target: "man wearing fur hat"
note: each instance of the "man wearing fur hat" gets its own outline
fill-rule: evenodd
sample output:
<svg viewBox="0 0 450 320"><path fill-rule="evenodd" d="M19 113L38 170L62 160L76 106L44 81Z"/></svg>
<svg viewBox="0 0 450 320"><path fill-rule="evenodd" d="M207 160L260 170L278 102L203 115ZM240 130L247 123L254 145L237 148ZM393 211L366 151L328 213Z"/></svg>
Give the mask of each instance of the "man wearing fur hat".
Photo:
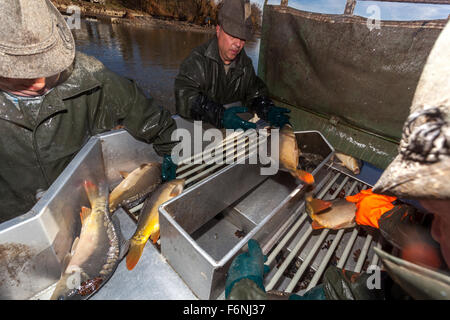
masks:
<svg viewBox="0 0 450 320"><path fill-rule="evenodd" d="M386 272L382 271L381 288L371 288L367 285L370 275L366 273L356 273L331 266L324 273L321 284L300 296L294 294L285 296L286 299L301 300L324 299L402 299L409 298L450 300L450 294L450 152L450 23L447 23L436 42L429 56L419 81L411 107L411 112L405 123L398 155L385 171L372 190L364 190L355 196L347 197L348 201L357 202L356 222L366 227L379 229L384 238L399 250L399 256L393 256L378 248L373 248L381 260ZM248 244L248 252L241 254L233 261L228 272L225 291L227 299L265 299L269 297L264 290L263 281L267 266L264 266L264 257L257 242L251 239ZM418 211L413 207L403 203L396 203L396 197L418 200L423 207L433 215L431 230L424 228L418 221Z"/></svg>
<svg viewBox="0 0 450 320"><path fill-rule="evenodd" d="M289 121L289 117L285 114L291 111L284 108L276 107L268 97L268 91L262 80L256 76L251 60L246 54L244 48L245 43L251 36L250 2L242 0L224 0L218 16L219 23L216 27L216 37L192 51L190 55L183 61L175 81L175 94L177 111L181 116L189 119L205 121L219 128L242 129L256 128L255 124L242 120L237 114L249 111L256 112L259 117L274 126L281 127ZM242 105L228 108L225 105L236 104Z"/></svg>
<svg viewBox="0 0 450 320"><path fill-rule="evenodd" d="M164 156L165 162L173 170L169 155L174 144L171 140L171 134L176 125L169 112L155 105L152 99L148 99L134 82L125 79L112 72L96 59L75 51L74 39L63 17L49 0L12 1L0 1L0 12L2 22L0 34L0 200L0 222L4 221L27 212L35 204L37 191L47 189L91 136L121 125L136 138L153 144L158 154Z"/></svg>

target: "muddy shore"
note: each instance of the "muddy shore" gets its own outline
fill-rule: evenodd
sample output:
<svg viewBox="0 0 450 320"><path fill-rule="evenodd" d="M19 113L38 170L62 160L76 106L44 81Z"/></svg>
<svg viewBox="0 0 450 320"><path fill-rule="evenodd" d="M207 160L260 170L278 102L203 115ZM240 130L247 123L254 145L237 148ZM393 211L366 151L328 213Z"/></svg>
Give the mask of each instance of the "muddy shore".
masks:
<svg viewBox="0 0 450 320"><path fill-rule="evenodd" d="M60 3L55 1L54 4L63 15L71 15L72 11L69 10L69 6L76 5L80 8L80 13L82 18L100 19L108 21L114 24L125 24L143 27L148 27L166 29L170 28L171 29L207 33L213 34L215 31L215 26L202 26L182 21L172 20L165 19L151 16L151 15L130 10L111 9L99 6L93 6L73 4L69 2Z"/></svg>

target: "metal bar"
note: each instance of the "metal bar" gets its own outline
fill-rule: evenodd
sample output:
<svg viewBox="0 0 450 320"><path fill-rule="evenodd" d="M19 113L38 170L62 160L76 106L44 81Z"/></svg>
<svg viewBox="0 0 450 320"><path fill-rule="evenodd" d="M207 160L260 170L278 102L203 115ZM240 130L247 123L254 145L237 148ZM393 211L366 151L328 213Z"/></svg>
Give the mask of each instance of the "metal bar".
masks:
<svg viewBox="0 0 450 320"><path fill-rule="evenodd" d="M242 155L243 155L242 150L244 150L244 156L248 145L249 147L249 155L252 154L250 150L254 149L259 145L267 141L267 138L263 139L255 144L250 145L250 139L245 139L245 138L240 141L238 141L233 144L228 146L224 149L222 149L222 156L221 160L225 160L221 163L217 163L214 167L212 167L207 170L203 171L207 167L212 165L214 163L204 163L178 176L179 179L183 179L199 171L202 171L195 176L196 178L204 176L204 172L210 172L216 169L221 166L228 164L226 160L233 153L237 150L241 150L241 151L237 156L233 156L233 160ZM207 161L212 158L211 154L208 156L202 160ZM190 183L194 179L186 180L186 184ZM256 139L259 140L257 136L256 135ZM237 138L241 138L238 135ZM230 150L234 150L231 153Z"/></svg>
<svg viewBox="0 0 450 320"><path fill-rule="evenodd" d="M356 227L352 232L352 234L345 248L343 253L338 262L337 267L342 269L343 268L348 257L350 253L352 247L357 237L358 233L358 229ZM363 186L362 190L368 189L367 188L367 186Z"/></svg>
<svg viewBox="0 0 450 320"><path fill-rule="evenodd" d="M378 264L379 258L377 254L375 252L372 258L371 264L369 264L374 266ZM379 241L376 245L377 248L381 249L381 244Z"/></svg>
<svg viewBox="0 0 450 320"><path fill-rule="evenodd" d="M307 213L303 213L302 215L297 221L294 225L280 242L277 246L271 253L268 258L266 262L267 265L270 265L275 259L275 258L284 246L292 236L297 230L307 217Z"/></svg>
<svg viewBox="0 0 450 320"><path fill-rule="evenodd" d="M227 164L227 163L223 162L225 163L218 164L211 167L207 169L202 171L196 175L187 179L186 179L185 183L186 185L200 178L217 169ZM244 146L244 150L242 150L234 156L232 160L238 159L241 156L245 156L246 150L247 142ZM249 156L253 154L253 152L257 152L257 148L259 144L255 145L253 145L249 147ZM198 170L193 170L189 172L192 173L198 171ZM265 141L264 140L259 143L261 144L265 142Z"/></svg>
<svg viewBox="0 0 450 320"><path fill-rule="evenodd" d="M324 229L321 234L319 238L316 242L308 255L302 263L300 268L299 268L286 289L285 288L285 292L292 292L295 287L306 269L309 265L310 262L321 245L326 236L328 235L329 229Z"/></svg>
<svg viewBox="0 0 450 320"><path fill-rule="evenodd" d="M354 271L358 273L361 272L363 265L363 264L365 260L371 243L373 238L372 235L368 235L366 238L366 239L360 254Z"/></svg>
<svg viewBox="0 0 450 320"><path fill-rule="evenodd" d="M323 259L319 267L315 273L308 286L306 289L306 291L310 290L311 288L315 287L323 273L328 265L328 263L332 255L336 249L344 233L344 229L340 229L337 233L331 245L328 249L327 253Z"/></svg>
<svg viewBox="0 0 450 320"><path fill-rule="evenodd" d="M323 241L328 234L331 229L324 229L321 233L319 238L314 245L300 267L295 274L285 291L288 292L292 292L295 287L306 269L309 265ZM331 196L331 200L335 199L339 193L344 187L350 177L346 176L339 186Z"/></svg>
<svg viewBox="0 0 450 320"><path fill-rule="evenodd" d="M177 173L181 172L193 166L194 165L199 164L201 163L195 163L195 162L198 158L202 158L204 162L205 161L208 160L212 157L210 153L213 150L222 149L222 153L228 150L235 145L229 145L227 142L232 139L239 138L245 132L241 131L235 131L230 135L226 136L221 142L221 143L216 146L208 148L199 153L192 156L191 157L180 162L178 165ZM208 152L209 153L209 157L205 158L203 155ZM224 145L227 148L223 149Z"/></svg>
<svg viewBox="0 0 450 320"><path fill-rule="evenodd" d="M280 278L283 273L286 269L292 260L296 257L298 252L313 230L311 226L309 225L303 236L299 241L297 244L290 253L286 259L280 267L272 278L269 283L266 287L266 291L272 290Z"/></svg>
<svg viewBox="0 0 450 320"><path fill-rule="evenodd" d="M314 275L309 284L306 290L307 291L314 287L318 282L328 264L328 263L337 247L343 235L345 230L341 228L337 233L333 241L326 254ZM351 195L359 182L355 181L349 190L347 194L347 195Z"/></svg>
<svg viewBox="0 0 450 320"><path fill-rule="evenodd" d="M353 15L356 4L357 3L356 0L347 0L347 1L344 13L346 15Z"/></svg>
<svg viewBox="0 0 450 320"><path fill-rule="evenodd" d="M266 290L272 290L273 288L279 280L283 273L294 258L297 256L298 252L313 230L310 224L305 233L292 250L288 256L267 285L266 286ZM320 193L318 197L320 199L325 195L329 188L331 187L341 174L339 172L327 185Z"/></svg>
<svg viewBox="0 0 450 320"><path fill-rule="evenodd" d="M285 235L283 238L274 249L273 249L266 262L266 264L270 266L273 261L278 254L287 243L303 222L306 218L308 214L304 213L303 214L298 220ZM302 203L292 216L294 217L298 212L304 210L304 206L305 204L303 201ZM332 175L332 172L329 172L327 176L321 181L325 182L329 180L331 175ZM322 187L318 185L318 186L319 191Z"/></svg>
<svg viewBox="0 0 450 320"><path fill-rule="evenodd" d="M355 228L352 232L352 234L345 248L343 253L338 262L337 267L342 269L343 268L348 257L352 247L356 239L358 234L358 230Z"/></svg>

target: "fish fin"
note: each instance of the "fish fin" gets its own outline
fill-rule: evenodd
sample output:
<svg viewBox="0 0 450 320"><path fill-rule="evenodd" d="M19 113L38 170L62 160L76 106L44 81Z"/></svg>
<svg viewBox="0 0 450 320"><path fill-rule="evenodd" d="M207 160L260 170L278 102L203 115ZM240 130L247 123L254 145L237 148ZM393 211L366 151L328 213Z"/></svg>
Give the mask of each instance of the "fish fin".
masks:
<svg viewBox="0 0 450 320"><path fill-rule="evenodd" d="M325 227L321 225L321 224L314 220L313 220L311 224L312 229L316 230L325 228Z"/></svg>
<svg viewBox="0 0 450 320"><path fill-rule="evenodd" d="M147 242L138 242L131 240L127 256L126 257L126 265L128 270L132 270L135 267L139 260L141 256L146 243Z"/></svg>
<svg viewBox="0 0 450 320"><path fill-rule="evenodd" d="M154 245L158 240L160 237L160 231L158 228L158 230L151 234L150 238L152 241Z"/></svg>
<svg viewBox="0 0 450 320"><path fill-rule="evenodd" d="M61 273L64 273L68 266L72 258L72 254L70 252L66 254L62 261L61 266Z"/></svg>
<svg viewBox="0 0 450 320"><path fill-rule="evenodd" d="M170 195L170 197L174 197L177 196L182 193L184 188L183 184L178 184L171 190Z"/></svg>
<svg viewBox="0 0 450 320"><path fill-rule="evenodd" d="M308 204L310 207L313 214L317 214L331 207L332 205L332 203L331 202L313 198L312 199L308 200Z"/></svg>
<svg viewBox="0 0 450 320"><path fill-rule="evenodd" d="M84 183L84 188L91 204L93 203L96 198L98 198L99 194L99 190L97 186L95 184L88 180L85 180Z"/></svg>
<svg viewBox="0 0 450 320"><path fill-rule="evenodd" d="M306 171L298 169L296 169L295 173L295 177L299 179L307 184L311 185L315 183L314 177L313 175Z"/></svg>
<svg viewBox="0 0 450 320"><path fill-rule="evenodd" d="M144 163L139 166L139 167L141 170L145 168L148 164L146 163Z"/></svg>
<svg viewBox="0 0 450 320"><path fill-rule="evenodd" d="M123 177L121 178L126 179L128 177L129 173L130 172L123 171L119 171L119 174Z"/></svg>
<svg viewBox="0 0 450 320"><path fill-rule="evenodd" d="M71 248L70 254L73 255L77 247L79 241L79 237L77 237L74 241Z"/></svg>
<svg viewBox="0 0 450 320"><path fill-rule="evenodd" d="M82 205L80 213L81 223L84 224L84 221L87 219L91 212L92 211L91 208L90 208L83 206Z"/></svg>
<svg viewBox="0 0 450 320"><path fill-rule="evenodd" d="M121 261L127 253L129 249L130 243L124 236L121 230L119 218L115 215L111 217L111 219L119 241L119 261Z"/></svg>

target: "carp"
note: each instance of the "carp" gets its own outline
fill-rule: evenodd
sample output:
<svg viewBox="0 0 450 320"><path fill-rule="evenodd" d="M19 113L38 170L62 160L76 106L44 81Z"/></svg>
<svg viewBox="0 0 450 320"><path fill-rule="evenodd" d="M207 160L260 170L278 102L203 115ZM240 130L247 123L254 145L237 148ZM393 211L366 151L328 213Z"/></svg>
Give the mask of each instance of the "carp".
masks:
<svg viewBox="0 0 450 320"><path fill-rule="evenodd" d="M314 177L309 173L303 170L298 169L299 161L299 157L301 152L298 146L295 134L292 127L286 123L280 131L280 135L279 158L281 166L285 169L293 176L308 184L314 184Z"/></svg>
<svg viewBox="0 0 450 320"><path fill-rule="evenodd" d="M145 245L150 237L154 244L159 238L160 233L159 228L159 214L158 210L159 206L182 193L184 188L185 179L175 179L167 182L161 185L146 199L139 215L137 230L129 241L130 244L128 253L126 257L126 263L128 270L132 270L138 262L142 254Z"/></svg>
<svg viewBox="0 0 450 320"><path fill-rule="evenodd" d="M335 157L341 161L339 164L344 167L348 169L356 175L360 174L360 166L361 168L360 162L355 158L349 155L347 155L342 153L336 152Z"/></svg>
<svg viewBox="0 0 450 320"><path fill-rule="evenodd" d="M320 229L325 228L337 230L339 229L350 228L356 226L355 218L357 209L355 204L344 199L338 199L330 201L325 201L313 198L312 193L308 193L305 197L305 203L306 211L313 221L311 225L313 229Z"/></svg>
<svg viewBox="0 0 450 320"><path fill-rule="evenodd" d="M67 265L63 270L61 277L56 286L51 298L52 300L81 299L86 299L100 288L112 275L127 249L127 245L122 236L118 223L112 219L109 215L107 200L107 192L106 188L101 192L97 186L91 182L85 180L84 187L91 205L91 209L83 206L80 214L82 225L80 235L74 242L70 253L64 258L63 266Z"/></svg>
<svg viewBox="0 0 450 320"><path fill-rule="evenodd" d="M141 165L130 173L124 172L120 172L124 179L118 186L114 188L109 197L109 206L111 212L115 211L119 206L128 204L144 198L158 186L161 182L161 164L157 162L149 162Z"/></svg>

